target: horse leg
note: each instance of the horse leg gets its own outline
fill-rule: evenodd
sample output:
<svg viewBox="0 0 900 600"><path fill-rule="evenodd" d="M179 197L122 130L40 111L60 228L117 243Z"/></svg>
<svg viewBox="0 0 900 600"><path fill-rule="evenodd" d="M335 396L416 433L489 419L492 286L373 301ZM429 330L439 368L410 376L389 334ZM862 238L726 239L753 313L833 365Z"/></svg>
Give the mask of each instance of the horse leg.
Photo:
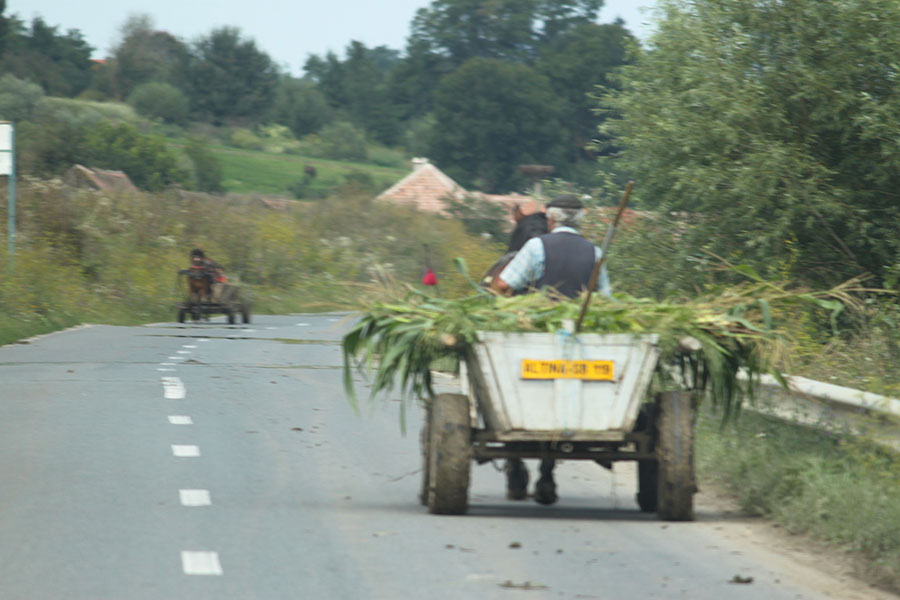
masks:
<svg viewBox="0 0 900 600"><path fill-rule="evenodd" d="M540 477L535 488L535 501L542 504L549 505L555 503L558 498L556 491L556 485L553 476L553 469L555 465L555 460L551 459L542 459L540 467Z"/></svg>
<svg viewBox="0 0 900 600"><path fill-rule="evenodd" d="M507 480L507 499L514 500L521 500L526 498L529 475L523 460L519 458L509 458L504 465L504 470Z"/></svg>
<svg viewBox="0 0 900 600"><path fill-rule="evenodd" d="M189 295L189 309L191 316L192 320L196 321L199 320L199 307L201 300L200 296L193 288Z"/></svg>

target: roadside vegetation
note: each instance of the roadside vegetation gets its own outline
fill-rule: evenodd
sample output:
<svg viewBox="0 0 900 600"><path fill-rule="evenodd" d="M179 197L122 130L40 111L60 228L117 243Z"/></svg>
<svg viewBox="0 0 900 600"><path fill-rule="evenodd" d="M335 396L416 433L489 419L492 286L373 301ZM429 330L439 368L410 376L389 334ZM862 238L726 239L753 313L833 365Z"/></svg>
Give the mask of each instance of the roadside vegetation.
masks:
<svg viewBox="0 0 900 600"><path fill-rule="evenodd" d="M243 286L252 300L254 314L348 309L355 306L356 286L389 276L416 286L425 270L426 258L439 274L440 293L461 295L469 285L453 268L451 259L460 254L467 256L474 269L485 269L503 249L489 241L468 235L460 223L380 203L351 185L321 202L287 202L283 209L274 209L251 196L217 196L185 192L109 194L74 189L57 180L25 180L20 182L17 206L18 231L14 257L8 255L5 235L0 255L0 344L80 323L134 324L175 319L175 305L186 296L186 282L178 279L177 270L187 266L190 249L200 247L226 267L226 275Z"/></svg>
<svg viewBox="0 0 900 600"><path fill-rule="evenodd" d="M703 411L699 420L696 452L701 486L714 485L730 493L747 514L768 517L790 534L806 536L813 543L844 554L858 575L887 590L900 592L900 463L896 454L849 433L826 433L818 429L798 426L746 411L739 420L722 428L720 415Z"/></svg>

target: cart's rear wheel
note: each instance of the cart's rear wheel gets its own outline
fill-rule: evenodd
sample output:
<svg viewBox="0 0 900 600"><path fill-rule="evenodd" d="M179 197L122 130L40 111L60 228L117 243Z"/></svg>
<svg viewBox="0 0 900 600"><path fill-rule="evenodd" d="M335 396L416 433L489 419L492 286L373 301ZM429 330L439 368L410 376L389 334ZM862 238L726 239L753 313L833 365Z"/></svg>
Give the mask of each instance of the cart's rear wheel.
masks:
<svg viewBox="0 0 900 600"><path fill-rule="evenodd" d="M177 316L177 319L179 323L184 323L186 318L186 310L184 309L179 309Z"/></svg>
<svg viewBox="0 0 900 600"><path fill-rule="evenodd" d="M249 309L246 306L241 309L242 323L247 324L251 323L251 314Z"/></svg>
<svg viewBox="0 0 900 600"><path fill-rule="evenodd" d="M235 324L236 320L235 314L231 309L227 309L226 312L227 320L228 324L232 325Z"/></svg>
<svg viewBox="0 0 900 600"><path fill-rule="evenodd" d="M424 506L428 506L428 494L430 471L429 465L430 461L430 431L431 407L430 402L426 407L424 420L420 434L420 442L423 461L422 476L422 481L419 496L420 503Z"/></svg>
<svg viewBox="0 0 900 600"><path fill-rule="evenodd" d="M672 521L689 521L694 519L693 495L696 491L694 467L694 411L693 394L688 392L666 392L659 395L659 411L657 448L659 477L658 496L658 514L661 519Z"/></svg>
<svg viewBox="0 0 900 600"><path fill-rule="evenodd" d="M472 453L471 442L471 429L469 413L469 402L467 396L456 394L440 394L432 400L431 407L429 455L428 474L429 478L428 495L428 509L431 514L462 514L466 512Z"/></svg>

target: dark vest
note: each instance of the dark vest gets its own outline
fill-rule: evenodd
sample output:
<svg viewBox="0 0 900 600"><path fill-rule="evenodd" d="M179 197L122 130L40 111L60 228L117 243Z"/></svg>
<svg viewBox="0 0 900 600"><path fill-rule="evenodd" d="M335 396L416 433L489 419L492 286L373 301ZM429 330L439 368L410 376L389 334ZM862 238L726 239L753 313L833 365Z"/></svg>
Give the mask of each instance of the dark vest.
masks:
<svg viewBox="0 0 900 600"><path fill-rule="evenodd" d="M566 297L573 298L588 287L595 263L595 245L578 234L567 232L559 232L544 235L539 238L543 243L545 254L544 275L535 283L538 289L549 286L554 288Z"/></svg>

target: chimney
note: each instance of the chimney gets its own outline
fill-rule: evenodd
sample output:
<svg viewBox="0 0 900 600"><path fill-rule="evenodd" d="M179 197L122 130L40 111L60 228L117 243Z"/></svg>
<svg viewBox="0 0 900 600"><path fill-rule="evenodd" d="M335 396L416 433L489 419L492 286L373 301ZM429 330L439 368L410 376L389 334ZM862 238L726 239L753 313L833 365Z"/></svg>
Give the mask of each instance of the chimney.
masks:
<svg viewBox="0 0 900 600"><path fill-rule="evenodd" d="M416 157L412 159L413 172L420 170L423 166L429 163L429 159L424 157Z"/></svg>

